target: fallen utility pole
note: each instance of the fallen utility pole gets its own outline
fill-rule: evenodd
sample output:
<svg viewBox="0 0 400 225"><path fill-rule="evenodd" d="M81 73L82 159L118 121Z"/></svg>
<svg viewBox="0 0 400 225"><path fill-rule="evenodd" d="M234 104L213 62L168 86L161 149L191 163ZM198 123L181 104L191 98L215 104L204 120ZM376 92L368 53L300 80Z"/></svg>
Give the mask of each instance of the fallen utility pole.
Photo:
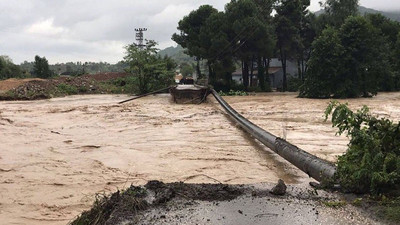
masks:
<svg viewBox="0 0 400 225"><path fill-rule="evenodd" d="M122 104L127 102L132 101L136 99L144 97L155 94L163 92L170 89L171 88L175 86L171 86L166 88L161 89L151 92L137 96L134 97L127 100L122 101L117 104Z"/></svg>
<svg viewBox="0 0 400 225"><path fill-rule="evenodd" d="M213 88L211 91L214 96L231 118L232 118L237 122L239 126L259 141L282 157L295 166L319 182L323 182L333 177L336 171L336 166L329 162L319 158L297 147L282 139L275 136L259 127L248 120L241 115L236 111L227 103L223 99Z"/></svg>

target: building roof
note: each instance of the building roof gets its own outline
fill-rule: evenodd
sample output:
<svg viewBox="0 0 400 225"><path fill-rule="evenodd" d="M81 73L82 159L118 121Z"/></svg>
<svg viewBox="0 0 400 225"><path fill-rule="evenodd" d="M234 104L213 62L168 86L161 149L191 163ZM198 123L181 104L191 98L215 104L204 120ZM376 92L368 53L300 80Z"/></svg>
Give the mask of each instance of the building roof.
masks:
<svg viewBox="0 0 400 225"><path fill-rule="evenodd" d="M281 67L269 67L268 72L269 74L273 74L281 70L283 68Z"/></svg>

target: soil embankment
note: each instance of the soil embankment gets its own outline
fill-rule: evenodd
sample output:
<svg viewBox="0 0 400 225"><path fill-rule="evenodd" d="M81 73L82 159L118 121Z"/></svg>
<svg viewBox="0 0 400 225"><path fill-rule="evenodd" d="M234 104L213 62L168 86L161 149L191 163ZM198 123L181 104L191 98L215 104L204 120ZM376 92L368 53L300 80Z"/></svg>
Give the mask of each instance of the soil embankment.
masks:
<svg viewBox="0 0 400 225"><path fill-rule="evenodd" d="M276 182L280 177L288 184L302 185L308 179L306 175L287 163L252 139L228 120L223 111L211 97L207 103L200 105L177 105L172 103L169 95L151 96L121 105L115 103L128 98L124 95L86 95L35 101L0 102L0 221L6 224L65 224L92 205L96 193L109 193L119 189L127 188L131 183L135 185L145 184L148 180L160 180L168 182L243 184L251 184L265 182ZM272 93L260 96L225 97L229 104L256 124L278 136L284 137L305 150L331 161L344 152L348 141L345 137L334 136L336 131L328 122L324 122L323 113L329 100L320 100L298 99L295 94ZM347 100L352 108L358 108L362 105L368 105L373 113L396 120L400 119L400 93L385 93L370 99Z"/></svg>
<svg viewBox="0 0 400 225"><path fill-rule="evenodd" d="M13 78L0 81L0 100L30 100L47 99L49 98L75 94L87 94L106 93L111 92L103 87L102 83L120 78L124 78L130 75L127 73L100 73L92 75L89 74L75 77L69 76L61 76L56 78L50 79L28 78L30 79L15 79Z"/></svg>

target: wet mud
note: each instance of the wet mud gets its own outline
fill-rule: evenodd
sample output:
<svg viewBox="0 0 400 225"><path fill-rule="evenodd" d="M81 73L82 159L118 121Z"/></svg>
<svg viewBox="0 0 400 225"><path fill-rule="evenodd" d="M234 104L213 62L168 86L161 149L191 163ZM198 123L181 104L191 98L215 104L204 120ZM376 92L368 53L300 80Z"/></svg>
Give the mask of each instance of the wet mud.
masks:
<svg viewBox="0 0 400 225"><path fill-rule="evenodd" d="M121 105L115 103L128 98L124 95L86 95L36 101L0 102L0 222L7 224L66 224L92 205L96 193L108 193L134 185L146 184L150 179L168 182L242 184L253 184L263 182L276 182L279 178L290 184L304 184L308 179L306 175L281 159L235 126L210 96L207 103L199 105L177 105L172 103L169 95L151 96ZM307 151L330 161L336 161L336 156L345 152L347 141L346 137L337 137L329 122L324 122L323 112L329 100L312 100L295 98L295 94L281 94L274 93L258 96L224 97L235 109L256 124L278 136L283 137ZM400 93L388 93L369 99L348 100L351 108L358 108L364 104L369 105L373 113L396 120L400 118Z"/></svg>
<svg viewBox="0 0 400 225"><path fill-rule="evenodd" d="M204 184L164 183L157 181L151 181L143 187L132 186L123 192L116 192L110 197L99 200L91 210L83 213L72 225L79 224L83 221L92 222L99 222L95 224L115 225L130 224L141 224L145 225L154 224L230 224L234 225L251 224L358 224L379 224L381 223L371 218L364 212L350 205L343 205L339 208L333 209L325 206L323 202L338 201L337 197L324 191L307 188L300 188L296 186L289 186L289 192L284 196L278 197L270 194L271 185L266 184L248 185Z"/></svg>

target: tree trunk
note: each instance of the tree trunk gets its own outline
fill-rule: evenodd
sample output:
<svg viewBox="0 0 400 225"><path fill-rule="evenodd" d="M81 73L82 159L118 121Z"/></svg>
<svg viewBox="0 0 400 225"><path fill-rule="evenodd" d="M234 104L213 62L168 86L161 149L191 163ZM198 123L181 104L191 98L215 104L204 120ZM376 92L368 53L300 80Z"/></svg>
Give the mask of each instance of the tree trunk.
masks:
<svg viewBox="0 0 400 225"><path fill-rule="evenodd" d="M200 68L200 59L196 58L197 64L196 65L196 69L198 77L199 80L202 76Z"/></svg>
<svg viewBox="0 0 400 225"><path fill-rule="evenodd" d="M254 59L255 57L253 56L251 61L250 74L250 87L253 87L254 86L253 82L254 68Z"/></svg>
<svg viewBox="0 0 400 225"><path fill-rule="evenodd" d="M208 65L209 75L209 82L212 84L216 83L215 82L215 75L214 73L210 62L208 62L207 65Z"/></svg>
<svg viewBox="0 0 400 225"><path fill-rule="evenodd" d="M271 59L269 58L264 57L263 59L265 71L265 78L267 90L265 91L271 91L271 84L269 71L270 63Z"/></svg>
<svg viewBox="0 0 400 225"><path fill-rule="evenodd" d="M262 61L262 57L259 56L257 59L258 74L259 86L260 87L262 91L265 91L266 90L265 79L265 73L264 66Z"/></svg>
<svg viewBox="0 0 400 225"><path fill-rule="evenodd" d="M297 60L298 74L298 79L301 79L302 75L301 62L301 60L299 59Z"/></svg>
<svg viewBox="0 0 400 225"><path fill-rule="evenodd" d="M286 65L287 62L286 55L283 51L282 53L282 49L280 50L281 54L281 60L283 73L282 88L282 92L286 92L287 88L287 82Z"/></svg>
<svg viewBox="0 0 400 225"><path fill-rule="evenodd" d="M243 61L242 74L243 84L246 90L249 86L249 66L247 61L245 60Z"/></svg>

